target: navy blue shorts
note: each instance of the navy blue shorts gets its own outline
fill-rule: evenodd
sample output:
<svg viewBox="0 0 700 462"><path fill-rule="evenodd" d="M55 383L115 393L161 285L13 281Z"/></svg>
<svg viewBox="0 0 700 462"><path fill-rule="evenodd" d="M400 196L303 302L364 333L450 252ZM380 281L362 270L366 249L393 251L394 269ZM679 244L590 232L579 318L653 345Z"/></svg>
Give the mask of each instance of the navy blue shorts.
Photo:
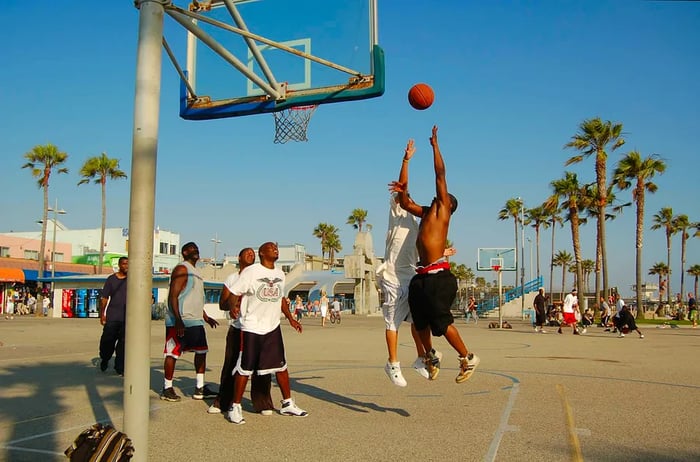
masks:
<svg viewBox="0 0 700 462"><path fill-rule="evenodd" d="M456 296L457 284L455 276L448 270L443 270L433 274L416 274L412 279L409 286L409 305L414 324L417 330L423 330L430 326L433 336L443 336L450 325L454 323L454 319L451 310L452 305Z"/></svg>

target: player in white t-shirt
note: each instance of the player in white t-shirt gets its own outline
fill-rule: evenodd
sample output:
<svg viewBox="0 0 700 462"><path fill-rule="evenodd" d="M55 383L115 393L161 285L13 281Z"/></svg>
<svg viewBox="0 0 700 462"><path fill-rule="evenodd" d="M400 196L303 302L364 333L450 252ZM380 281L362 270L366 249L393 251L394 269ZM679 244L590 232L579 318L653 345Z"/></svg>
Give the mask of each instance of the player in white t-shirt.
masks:
<svg viewBox="0 0 700 462"><path fill-rule="evenodd" d="M292 399L284 347L280 325L280 313L284 313L291 326L301 334L303 326L294 319L289 309L288 299L284 295L285 274L274 265L279 256L278 245L272 242L265 242L258 251L260 263L248 266L230 288L231 294L229 303L233 306L232 317L239 317L241 332L241 350L234 371L234 390L233 403L228 414L229 421L238 424L245 423L242 413L241 402L248 379L254 372L260 375L274 373L283 398L280 414L304 417L309 414L298 407ZM239 299L246 296L244 310L235 308Z"/></svg>
<svg viewBox="0 0 700 462"><path fill-rule="evenodd" d="M562 308L563 314L563 324L567 326L572 326L572 333L575 335L580 335L576 325L577 324L576 315L575 313L578 308L577 288L575 288L568 294L567 294L563 302ZM563 334L561 325L558 330L559 334Z"/></svg>
<svg viewBox="0 0 700 462"><path fill-rule="evenodd" d="M225 347L225 357L221 372L219 392L214 402L208 409L208 413L215 414L229 410L234 393L233 371L240 352L240 340L241 336L240 319L231 316L230 311L234 307L229 305L228 300L231 296L230 288L239 277L241 271L255 262L255 251L251 248L244 248L239 253L238 259L239 265L239 271L228 276L224 282L219 302L220 309L226 311L229 319L229 329L227 333ZM274 407L271 396L271 374L261 375L253 374L250 393L254 410L264 415L272 415ZM246 297L239 300L238 308L245 312Z"/></svg>

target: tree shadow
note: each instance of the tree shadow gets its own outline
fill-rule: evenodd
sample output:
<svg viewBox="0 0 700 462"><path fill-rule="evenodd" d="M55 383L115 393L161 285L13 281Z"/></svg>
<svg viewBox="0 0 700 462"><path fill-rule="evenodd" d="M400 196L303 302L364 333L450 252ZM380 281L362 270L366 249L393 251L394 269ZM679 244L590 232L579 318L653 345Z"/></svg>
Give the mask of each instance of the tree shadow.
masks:
<svg viewBox="0 0 700 462"><path fill-rule="evenodd" d="M46 460L66 460L62 451L70 445L80 432L97 422L111 425L118 429L122 426L123 404L123 379L110 368L103 372L99 368L99 357L86 361L40 362L29 364L7 366L0 369L0 421L4 423L3 439L0 443L0 460L11 462ZM194 389L196 382L193 362L180 357L176 369L174 385L181 390ZM163 382L163 358L151 358L149 371L150 389L157 395L161 393ZM78 416L78 426L69 428L60 428L62 417L70 414ZM75 398L84 394L86 399L83 403Z"/></svg>

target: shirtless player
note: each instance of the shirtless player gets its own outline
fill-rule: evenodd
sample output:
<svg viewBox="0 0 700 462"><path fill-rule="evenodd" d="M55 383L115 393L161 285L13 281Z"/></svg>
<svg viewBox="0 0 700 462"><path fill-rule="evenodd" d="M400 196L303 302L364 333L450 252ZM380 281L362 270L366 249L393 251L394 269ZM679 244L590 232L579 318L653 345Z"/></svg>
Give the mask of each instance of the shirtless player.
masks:
<svg viewBox="0 0 700 462"><path fill-rule="evenodd" d="M454 324L454 319L450 310L456 295L457 287L456 277L450 272L449 262L443 257L451 217L457 208L457 199L449 193L447 189L445 165L438 145L438 128L434 125L430 141L433 151L436 188L436 196L429 206L421 206L415 203L408 194L408 164L415 151L413 140L409 140L404 155L399 180L389 184L391 191L398 193L399 201L402 208L421 219L416 243L420 261L409 287L409 302L411 314L416 328L426 351L431 352L430 335L444 336L448 342L458 353L460 369L456 379L457 384L469 379L480 362L479 357L469 352ZM440 369L428 352L424 360L431 379L436 379Z"/></svg>

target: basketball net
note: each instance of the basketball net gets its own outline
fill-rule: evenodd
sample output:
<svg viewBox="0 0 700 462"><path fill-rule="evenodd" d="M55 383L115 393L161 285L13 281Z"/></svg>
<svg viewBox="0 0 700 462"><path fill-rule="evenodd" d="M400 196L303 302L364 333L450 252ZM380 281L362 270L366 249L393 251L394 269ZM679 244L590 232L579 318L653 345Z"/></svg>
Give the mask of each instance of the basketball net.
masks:
<svg viewBox="0 0 700 462"><path fill-rule="evenodd" d="M318 106L316 105L310 105L306 106L299 106L293 107L277 112L273 112L275 123L275 134L274 143L281 144L291 141L308 141L307 134L308 125L313 114Z"/></svg>
<svg viewBox="0 0 700 462"><path fill-rule="evenodd" d="M499 265L494 265L493 267L492 265L492 270L495 272L499 272L501 268Z"/></svg>

